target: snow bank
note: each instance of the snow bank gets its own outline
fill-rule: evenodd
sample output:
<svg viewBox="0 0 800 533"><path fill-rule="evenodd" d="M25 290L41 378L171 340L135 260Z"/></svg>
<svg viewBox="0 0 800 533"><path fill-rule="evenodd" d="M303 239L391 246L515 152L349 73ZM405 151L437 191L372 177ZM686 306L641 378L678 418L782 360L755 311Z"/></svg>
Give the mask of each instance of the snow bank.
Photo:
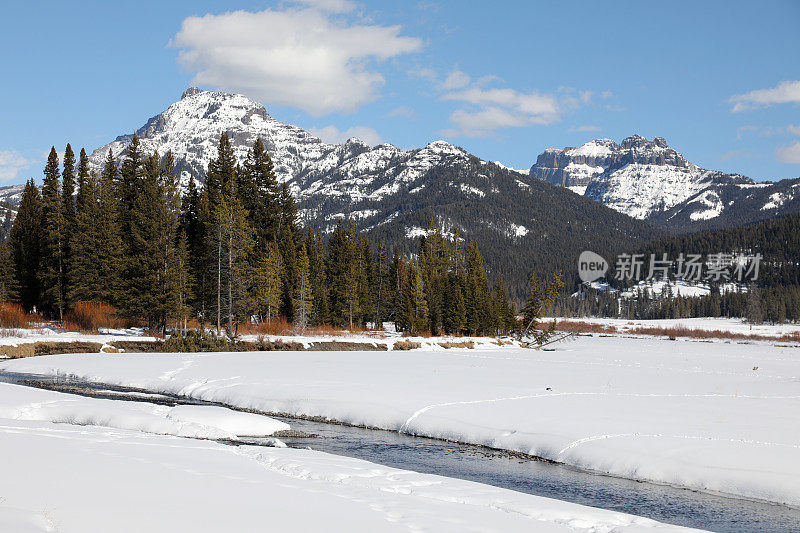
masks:
<svg viewBox="0 0 800 533"><path fill-rule="evenodd" d="M0 418L18 420L39 421L86 426L99 426L111 428L133 430L148 433L205 439L234 439L239 436L269 436L278 431L289 429L289 425L268 417L212 406L183 406L171 407L139 402L132 402L89 398L49 391L34 389L0 382Z"/></svg>
<svg viewBox="0 0 800 533"><path fill-rule="evenodd" d="M652 529L666 533L689 530L622 513L613 512L510 491L476 483L378 466L369 462L309 450L226 446L217 443L96 427L84 427L0 418L0 455L5 459L0 484L0 530L17 532L106 533L152 532L289 531L405 532L410 531L462 532L491 531L630 533Z"/></svg>
<svg viewBox="0 0 800 533"><path fill-rule="evenodd" d="M523 452L613 475L800 506L800 396L797 386L800 364L796 349L755 344L709 343L655 339L582 337L553 351L533 351L520 348L394 352L268 352L212 354L173 354L52 356L0 362L1 369L53 375L67 374L94 381L127 385L265 411L326 417L337 420Z"/></svg>

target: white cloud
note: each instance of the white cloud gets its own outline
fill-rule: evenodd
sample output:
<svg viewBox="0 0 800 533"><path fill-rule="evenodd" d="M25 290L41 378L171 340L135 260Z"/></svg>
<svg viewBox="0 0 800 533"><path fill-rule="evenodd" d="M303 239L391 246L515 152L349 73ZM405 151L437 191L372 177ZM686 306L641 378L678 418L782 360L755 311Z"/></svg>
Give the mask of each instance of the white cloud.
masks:
<svg viewBox="0 0 800 533"><path fill-rule="evenodd" d="M430 81L435 81L437 78L437 74L435 70L431 68L426 67L424 68L409 70L408 69L407 74L412 77L423 79Z"/></svg>
<svg viewBox="0 0 800 533"><path fill-rule="evenodd" d="M441 88L448 90L460 89L465 87L469 84L471 80L470 76L463 72L459 70L453 70L448 76L441 85Z"/></svg>
<svg viewBox="0 0 800 533"><path fill-rule="evenodd" d="M735 95L729 99L729 103L734 104L732 110L734 113L756 108L769 106L774 104L789 103L793 103L800 104L800 81L783 81L773 88L755 90L745 94Z"/></svg>
<svg viewBox="0 0 800 533"><path fill-rule="evenodd" d="M388 113L385 117L390 117L394 118L398 117L405 118L411 118L415 116L415 111L409 107L405 106L399 106Z"/></svg>
<svg viewBox="0 0 800 533"><path fill-rule="evenodd" d="M291 106L317 116L335 112L352 112L377 98L385 78L375 70L375 63L404 54L415 52L422 48L422 39L400 35L400 26L349 24L332 17L332 13L347 10L351 2L339 0L308 0L303 3L316 7L254 12L238 11L217 15L193 16L186 18L171 44L180 49L178 59L181 65L194 74L192 83L242 93L266 103Z"/></svg>
<svg viewBox="0 0 800 533"><path fill-rule="evenodd" d="M596 132L601 130L601 126L591 125L582 125L577 127L573 126L568 129L569 132Z"/></svg>
<svg viewBox="0 0 800 533"><path fill-rule="evenodd" d="M448 136L482 137L494 134L496 130L511 127L521 127L537 124L547 125L560 119L561 106L556 96L537 92L525 93L506 88L502 89L497 88L485 89L475 85L465 89L444 93L442 100L463 102L471 105L470 109L458 109L451 114L450 120L456 127L441 132Z"/></svg>
<svg viewBox="0 0 800 533"><path fill-rule="evenodd" d="M800 135L800 125L788 125L786 128L789 133L796 135Z"/></svg>
<svg viewBox="0 0 800 533"><path fill-rule="evenodd" d="M344 131L340 131L336 126L331 125L320 128L310 128L308 132L328 143L338 144L342 143L351 138L357 138L372 146L382 143L382 139L378 132L372 128L365 126L353 126Z"/></svg>
<svg viewBox="0 0 800 533"><path fill-rule="evenodd" d="M318 9L318 10L333 13L345 13L351 11L356 7L355 3L349 0L294 0L295 3Z"/></svg>
<svg viewBox="0 0 800 533"><path fill-rule="evenodd" d="M778 160L784 163L795 164L800 164L800 141L790 145L777 148L776 153Z"/></svg>
<svg viewBox="0 0 800 533"><path fill-rule="evenodd" d="M0 150L0 182L8 182L16 179L20 171L28 168L33 162L25 158L15 150L11 149L9 150Z"/></svg>
<svg viewBox="0 0 800 533"><path fill-rule="evenodd" d="M601 97L604 99L606 99L610 98L614 96L613 92L609 90L606 90L601 93Z"/></svg>

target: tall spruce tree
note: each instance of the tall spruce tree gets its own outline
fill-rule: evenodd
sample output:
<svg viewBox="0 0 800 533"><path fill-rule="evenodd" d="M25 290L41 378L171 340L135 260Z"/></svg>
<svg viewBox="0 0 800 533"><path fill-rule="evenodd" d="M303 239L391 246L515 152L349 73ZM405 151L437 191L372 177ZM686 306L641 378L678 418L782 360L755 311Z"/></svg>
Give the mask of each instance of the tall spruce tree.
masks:
<svg viewBox="0 0 800 533"><path fill-rule="evenodd" d="M255 312L261 317L265 317L269 324L276 315L281 304L283 274L282 273L282 258L276 242L268 244L265 251L262 255L254 275L255 286L254 290Z"/></svg>
<svg viewBox="0 0 800 533"><path fill-rule="evenodd" d="M160 158L156 152L145 158L142 173L136 172L134 180L126 182L127 179L123 173L123 183L127 187L132 187L131 196L131 205L121 210L127 215L128 234L125 241L127 245L123 263L123 289L120 300L120 312L129 319L141 319L149 328L163 327L165 308L163 297L164 286L162 253L159 233L162 211L160 180L161 169ZM122 167L132 174L135 161L130 158L137 157L138 148L128 147Z"/></svg>
<svg viewBox="0 0 800 533"><path fill-rule="evenodd" d="M412 335L416 335L422 333L425 329L428 323L428 306L425 297L423 280L418 263L412 263L409 267L409 272L405 279L404 296L404 321L408 332Z"/></svg>
<svg viewBox="0 0 800 533"><path fill-rule="evenodd" d="M228 335L233 336L236 331L237 320L243 316L247 309L247 290L249 283L250 266L248 262L252 249L252 230L247 219L247 213L238 195L237 183L236 179L229 179L225 185L214 215L215 230L214 234L217 238L218 261L217 326L221 327L222 310L224 309L227 326Z"/></svg>
<svg viewBox="0 0 800 533"><path fill-rule="evenodd" d="M71 239L71 251L69 259L69 267L68 300L74 304L80 301L99 301L103 300L100 266L98 252L102 248L104 236L101 232L100 224L101 216L96 179L88 174L88 162L83 159L87 156L82 149L78 177L78 188L74 229Z"/></svg>
<svg viewBox="0 0 800 533"><path fill-rule="evenodd" d="M42 191L42 211L41 264L39 272L39 276L42 289L42 296L41 300L43 311L50 316L59 320L63 319L65 296L64 276L65 272L65 233L58 156L54 147L52 147L45 167Z"/></svg>
<svg viewBox="0 0 800 533"><path fill-rule="evenodd" d="M96 285L97 296L102 301L119 306L120 292L122 284L121 273L123 266L123 254L125 250L121 234L120 212L117 167L111 150L109 149L100 178L97 183L98 211L95 228L91 233L96 237L89 242L95 242L94 258L96 262L97 272L96 278L92 280Z"/></svg>
<svg viewBox="0 0 800 533"><path fill-rule="evenodd" d="M249 152L239 175L239 193L245 208L249 214L249 223L254 229L254 244L257 251L262 250L271 242L277 238L281 217L281 206L279 202L279 187L274 171L274 165L265 148L261 139L257 138Z"/></svg>
<svg viewBox="0 0 800 533"><path fill-rule="evenodd" d="M28 311L32 311L40 305L41 288L39 275L41 256L42 224L42 198L34 180L30 179L27 183L22 194L16 218L9 235L9 242L15 269L15 276L19 286L19 297L21 305Z"/></svg>
<svg viewBox="0 0 800 533"><path fill-rule="evenodd" d="M295 321L295 326L302 330L308 327L313 308L313 287L311 281L310 274L309 259L305 244L301 244L297 260L297 279L294 297Z"/></svg>
<svg viewBox="0 0 800 533"><path fill-rule="evenodd" d="M71 307L68 288L70 280L69 268L71 263L71 245L72 237L75 231L76 215L76 205L75 192L76 188L75 163L76 163L75 156L70 144L68 143L65 149L61 181L62 193L62 208L64 243L64 279L62 283L65 287L65 307Z"/></svg>
<svg viewBox="0 0 800 533"><path fill-rule="evenodd" d="M11 243L5 242L0 244L0 302L4 302L17 301L19 297L19 285L16 278L16 271L12 253Z"/></svg>

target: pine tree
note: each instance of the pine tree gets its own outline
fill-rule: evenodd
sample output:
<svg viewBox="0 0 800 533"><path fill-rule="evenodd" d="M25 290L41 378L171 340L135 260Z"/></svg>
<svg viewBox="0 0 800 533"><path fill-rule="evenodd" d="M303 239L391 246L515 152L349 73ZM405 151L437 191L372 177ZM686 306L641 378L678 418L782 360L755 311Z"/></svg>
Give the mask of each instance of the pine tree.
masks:
<svg viewBox="0 0 800 533"><path fill-rule="evenodd" d="M125 150L118 177L119 181L118 201L117 206L121 234L128 235L131 231L131 227L133 223L131 214L137 200L139 186L144 176L146 158L137 135L135 133Z"/></svg>
<svg viewBox="0 0 800 533"><path fill-rule="evenodd" d="M269 324L281 305L282 285L282 262L281 255L276 242L273 242L268 245L257 266L254 277L255 281L254 296L256 311L260 316L265 316Z"/></svg>
<svg viewBox="0 0 800 533"><path fill-rule="evenodd" d="M491 299L488 282L485 272L483 260L475 242L471 240L468 245L467 257L465 302L466 306L466 326L470 334L484 334L491 328Z"/></svg>
<svg viewBox="0 0 800 533"><path fill-rule="evenodd" d="M410 265L409 271L404 288L404 321L407 327L407 331L412 335L416 335L424 331L428 323L428 306L426 302L422 276L418 265L415 263Z"/></svg>
<svg viewBox="0 0 800 533"><path fill-rule="evenodd" d="M513 309L510 303L507 295L507 291L502 272L499 273L493 289L493 310L496 334L508 334L512 328L514 319L513 313Z"/></svg>
<svg viewBox="0 0 800 533"><path fill-rule="evenodd" d="M123 265L122 257L125 250L121 235L117 179L118 175L117 168L111 150L109 151L99 181L97 182L98 212L94 232L96 238L88 240L95 243L94 258L96 262L97 272L96 279L91 280L96 284L96 292L100 300L115 305L119 305L119 293L122 285L121 272Z"/></svg>
<svg viewBox="0 0 800 533"><path fill-rule="evenodd" d="M220 201L226 186L229 181L237 179L236 168L237 166L234 151L227 133L221 133L217 150L217 157L210 162L206 173L205 188L208 195L209 206L212 212L216 210Z"/></svg>
<svg viewBox="0 0 800 533"><path fill-rule="evenodd" d="M446 293L445 304L444 326L447 333L457 335L465 328L466 322L466 307L460 281L454 273L450 275L449 286Z"/></svg>
<svg viewBox="0 0 800 533"><path fill-rule="evenodd" d="M71 263L71 243L73 234L75 230L76 216L75 181L75 156L70 144L68 143L65 150L61 183L62 212L63 222L63 237L64 241L63 248L63 279L62 283L65 288L65 306L70 307L69 294L68 288L70 280L69 267Z"/></svg>
<svg viewBox="0 0 800 533"><path fill-rule="evenodd" d="M553 305L558 297L560 289L564 286L561 272L556 272L546 288L534 273L531 274L528 286L528 295L524 306L522 310L523 320L521 336L532 336L537 344L545 342L555 333L555 319L546 330L538 329L539 321Z"/></svg>
<svg viewBox="0 0 800 533"><path fill-rule="evenodd" d="M390 269L391 266L387 249L382 243L378 244L377 255L375 263L375 282L374 286L375 294L375 304L374 327L378 330L383 330L383 323L386 318L388 311L388 303L392 301L389 295L391 286Z"/></svg>
<svg viewBox="0 0 800 533"><path fill-rule="evenodd" d="M282 301L280 311L285 318L290 321L294 321L294 295L297 285L297 247L294 234L289 226L283 226L280 231L280 236L279 241L282 255L283 269L283 288Z"/></svg>
<svg viewBox="0 0 800 533"><path fill-rule="evenodd" d="M262 250L271 242L277 238L281 217L281 207L279 203L279 188L274 171L274 166L260 138L257 138L246 159L239 175L239 193L244 205L249 214L249 221L254 230L255 250Z"/></svg>
<svg viewBox="0 0 800 533"><path fill-rule="evenodd" d="M123 288L120 300L120 313L131 319L141 318L151 328L158 326L163 327L166 313L163 295L164 286L161 241L159 234L162 212L162 198L160 185L161 171L160 157L155 152L145 159L142 173L136 173L135 181L125 182L129 179L123 174L123 183L133 188L131 205L121 211L127 212L127 223L129 232L126 236L126 250L123 263ZM136 155L136 150L128 148L122 165L123 169L133 172L134 162L130 159Z"/></svg>
<svg viewBox="0 0 800 533"><path fill-rule="evenodd" d="M318 231L315 235L308 227L305 243L309 258L310 275L312 286L312 292L314 296L314 304L312 311L311 323L315 325L322 325L326 323L328 319L328 296L329 290L327 284L325 266L325 251L321 236Z"/></svg>
<svg viewBox="0 0 800 533"><path fill-rule="evenodd" d="M98 254L102 248L105 235L101 234L100 223L102 219L97 191L97 183L94 177L88 175L88 161L84 150L82 150L78 176L78 190L76 202L76 213L69 260L68 300L73 304L82 301L99 301L103 300L101 275Z"/></svg>
<svg viewBox="0 0 800 533"><path fill-rule="evenodd" d="M185 232L181 232L176 245L170 249L170 255L167 263L168 269L167 278L168 282L167 297L167 314L169 318L175 321L182 332L186 332L188 319L191 314L192 286L189 264L189 255L188 240Z"/></svg>
<svg viewBox="0 0 800 533"><path fill-rule="evenodd" d="M19 285L16 278L15 264L13 258L11 246L7 241L0 245L0 302L18 301L19 293Z"/></svg>
<svg viewBox="0 0 800 533"><path fill-rule="evenodd" d="M32 179L27 182L21 197L17 215L8 237L15 269L16 280L19 284L19 297L21 305L28 311L35 310L40 303L41 288L38 275L40 268L42 231L41 232L42 214L42 200L39 190Z"/></svg>
<svg viewBox="0 0 800 533"><path fill-rule="evenodd" d="M310 273L309 260L305 244L302 244L298 254L297 265L297 281L296 285L294 306L295 312L295 326L303 330L308 326L310 317L313 309L313 288L310 277Z"/></svg>
<svg viewBox="0 0 800 533"><path fill-rule="evenodd" d="M438 333L443 324L444 306L444 299L447 283L447 270L449 257L447 244L441 227L431 217L426 235L421 241L419 259L425 289L426 299L428 303L429 317L428 329L434 334Z"/></svg>
<svg viewBox="0 0 800 533"><path fill-rule="evenodd" d="M241 316L246 307L249 266L248 261L252 248L252 230L247 220L247 214L238 195L236 179L230 179L226 183L213 217L215 226L214 234L218 240L217 246L218 254L218 303L217 328L221 326L221 309L225 309L228 334L232 337L235 333L235 319Z"/></svg>
<svg viewBox="0 0 800 533"><path fill-rule="evenodd" d="M41 264L39 275L42 291L42 307L47 314L60 320L63 318L65 297L64 276L64 237L64 223L60 181L60 176L58 156L54 147L52 147L45 167L42 191L42 213Z"/></svg>

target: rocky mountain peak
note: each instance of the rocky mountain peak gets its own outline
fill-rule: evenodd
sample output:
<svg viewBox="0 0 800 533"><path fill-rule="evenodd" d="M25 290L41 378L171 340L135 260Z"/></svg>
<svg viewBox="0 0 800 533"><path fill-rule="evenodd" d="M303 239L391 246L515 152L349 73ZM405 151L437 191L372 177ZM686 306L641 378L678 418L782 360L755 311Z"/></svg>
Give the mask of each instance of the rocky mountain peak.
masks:
<svg viewBox="0 0 800 533"><path fill-rule="evenodd" d="M202 92L204 91L198 87L192 86L193 87L189 87L186 91L184 91L181 97L181 100L185 99L185 98L193 96Z"/></svg>

